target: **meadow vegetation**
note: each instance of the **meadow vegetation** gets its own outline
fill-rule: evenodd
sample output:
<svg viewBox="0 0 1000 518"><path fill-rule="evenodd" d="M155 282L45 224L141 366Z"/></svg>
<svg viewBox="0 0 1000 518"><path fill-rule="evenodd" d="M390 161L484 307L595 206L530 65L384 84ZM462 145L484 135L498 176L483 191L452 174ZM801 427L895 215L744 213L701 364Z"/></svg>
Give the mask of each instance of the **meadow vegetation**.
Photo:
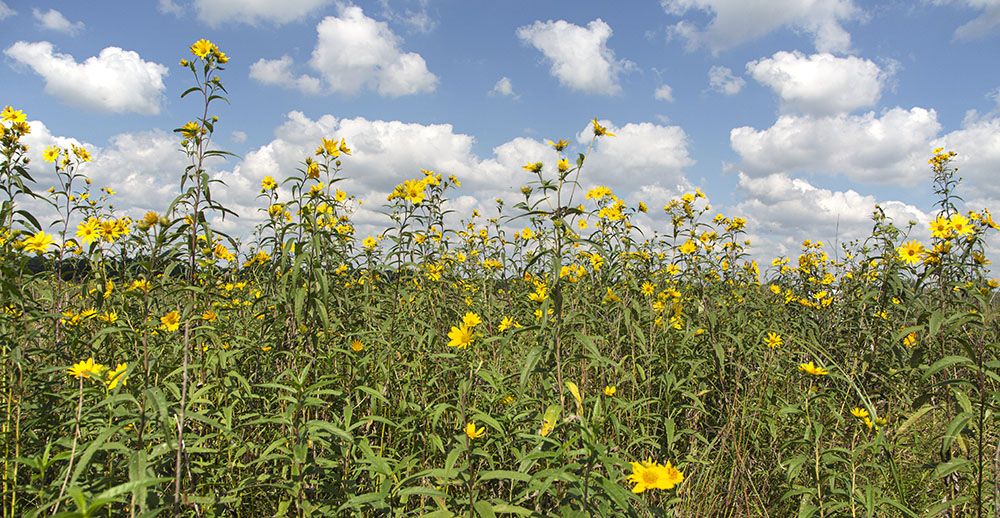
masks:
<svg viewBox="0 0 1000 518"><path fill-rule="evenodd" d="M699 190L661 207L630 206L605 185L588 189L576 182L590 152L566 157L567 140L552 141L552 162L526 163L520 203L496 202L495 213L456 215L442 208L460 179L425 170L395 188L383 209L393 224L377 235L358 235L351 220L361 202L338 187L350 171L351 143L331 134L296 170L263 179L259 199L264 221L245 242L216 231L211 221L233 214L212 195L223 187L206 172L206 162L228 155L211 147L218 120L210 109L227 95L220 77L229 57L203 39L180 64L194 79L182 97L196 97L204 109L175 132L190 165L178 173L179 195L168 205L137 220L113 212L113 187L96 188L86 176L87 149L50 147L42 154L58 185L35 184L21 139L31 131L23 113L8 106L2 113L0 245L0 341L3 349L2 516L771 516L979 516L998 512L1000 457L997 279L989 279L986 235L999 229L987 210L959 213L954 152L934 150L927 175L938 196L934 221L899 224L874 207L870 237L840 246L805 240L800 254L760 265L748 256L745 219L713 213ZM41 221L24 207L28 201L50 203L57 221ZM657 229L632 224L635 213L651 211ZM925 245L909 234L929 224L934 237ZM594 119L592 141L616 137Z"/></svg>

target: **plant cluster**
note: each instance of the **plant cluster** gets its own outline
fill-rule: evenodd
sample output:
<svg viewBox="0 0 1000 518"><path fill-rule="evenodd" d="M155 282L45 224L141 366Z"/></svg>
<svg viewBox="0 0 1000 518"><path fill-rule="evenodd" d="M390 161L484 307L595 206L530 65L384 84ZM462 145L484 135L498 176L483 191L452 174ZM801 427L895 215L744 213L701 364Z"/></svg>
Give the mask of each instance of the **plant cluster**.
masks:
<svg viewBox="0 0 1000 518"><path fill-rule="evenodd" d="M212 228L213 217L234 214L212 196L219 183L206 173L206 161L229 155L210 146L218 119L209 113L213 102L227 99L220 73L230 59L212 43L200 39L180 65L191 72L202 113L176 130L190 165L180 175L180 193L169 205L138 220L114 213L111 187L92 191L86 149L50 147L43 154L59 182L45 193L35 192L22 137L31 131L24 114L8 106L2 113L0 180L0 343L3 347L2 516L620 516L979 516L1000 510L1000 454L997 280L988 278L985 235L999 229L988 211L959 213L953 153L936 150L930 164L939 204L926 247L875 208L871 236L836 250L808 239L797 257L778 257L763 271L747 254L746 219L713 213L700 189L663 206L663 230L650 231L633 223L646 204L631 206L605 185L583 191L577 179L597 138L616 138L595 117L589 150L574 157L563 155L570 141L553 141L553 163L527 163L521 201L509 208L497 199L495 214L449 215L444 201L460 179L429 171L398 185L385 202L391 226L376 235L358 235L352 219L362 201L339 188L353 154L345 138L323 138L314 152L284 178L264 177L258 199L263 220L247 245ZM59 216L50 225L21 208L29 197L48 201Z"/></svg>

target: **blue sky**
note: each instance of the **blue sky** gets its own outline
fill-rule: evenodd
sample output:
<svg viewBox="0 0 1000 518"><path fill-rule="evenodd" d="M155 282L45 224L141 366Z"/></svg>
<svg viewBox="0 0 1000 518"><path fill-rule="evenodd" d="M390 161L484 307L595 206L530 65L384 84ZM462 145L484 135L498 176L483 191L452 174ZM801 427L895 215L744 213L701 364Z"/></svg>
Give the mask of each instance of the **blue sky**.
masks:
<svg viewBox="0 0 1000 518"><path fill-rule="evenodd" d="M232 59L221 77L230 92L231 105L216 105L218 146L241 157L212 165L213 174L228 184L221 199L243 217L220 224L224 230L243 236L261 216L255 196L263 176L285 177L326 137L345 137L355 154L345 162L345 190L366 202L356 219L375 233L383 225L376 211L394 185L429 168L464 182L450 204L461 214L492 207L494 198L514 199L528 178L520 166L529 161L556 165L548 140L572 139L583 148L589 143L588 122L595 116L619 136L599 142L580 177L584 187L607 185L627 201L657 207L685 192L703 189L715 212L747 217L755 254L767 258L795 252L803 238L844 241L869 235L872 205L879 202L901 227L918 220L912 237L926 240L934 201L926 162L935 146L957 151L967 208L1000 210L1000 0L857 1L853 0L664 0L660 2L477 2L414 0L347 3L329 0L163 0L144 2L59 2L4 0L0 5L4 103L25 112L34 130L30 138L39 184L46 189L54 180L39 155L47 145L85 144L96 158L86 172L99 185L115 188L115 209L137 216L148 210L162 211L176 192L185 161L172 130L200 113L196 102L178 97L193 82L179 63L195 40L206 37ZM667 231L663 212L653 211L643 227Z"/></svg>

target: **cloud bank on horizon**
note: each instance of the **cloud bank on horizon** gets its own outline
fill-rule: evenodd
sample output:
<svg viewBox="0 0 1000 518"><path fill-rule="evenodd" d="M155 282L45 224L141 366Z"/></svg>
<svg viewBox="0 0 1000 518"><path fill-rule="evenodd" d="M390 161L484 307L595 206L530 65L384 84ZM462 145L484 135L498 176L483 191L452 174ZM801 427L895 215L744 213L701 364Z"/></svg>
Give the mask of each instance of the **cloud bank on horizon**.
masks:
<svg viewBox="0 0 1000 518"><path fill-rule="evenodd" d="M700 187L720 213L747 217L756 255L766 258L793 253L804 238L844 242L868 235L871 210L877 202L902 227L915 220L912 237L926 240L933 204L927 160L936 146L956 151L967 209L1000 209L1000 68L990 58L1000 36L1000 4L978 0L928 0L905 10L873 9L852 0L776 0L750 3L737 0L662 0L658 8L638 15L585 1L573 16L543 5L512 14L495 6L442 6L430 0L383 1L363 7L343 1L162 0L121 13L42 3L28 13L0 2L9 90L3 102L27 112L34 131L27 138L41 188L54 181L39 156L48 145L87 145L96 159L85 171L96 183L116 189L115 209L137 216L176 196L178 174L186 166L172 129L197 116L179 93L191 83L174 65L196 38L212 38L232 59L223 77L233 106L222 108L218 145L233 147L241 158L210 164L211 174L225 183L219 199L242 216L219 223L223 229L244 237L262 217L257 197L264 176L280 178L297 168L323 137L345 138L354 152L345 160L343 189L365 202L357 221L376 233L387 224L377 211L394 186L428 168L463 181L451 203L458 212L492 208L496 199L515 200L527 179L521 165L541 160L551 171L557 157L548 140L571 138L570 157L587 151L592 133L588 121L595 116L618 136L596 141L580 177L581 189L607 184L626 201L658 207L683 193ZM642 222L664 231L667 223L653 212ZM167 36L155 43L141 36L154 28ZM125 21L135 30L115 31Z"/></svg>

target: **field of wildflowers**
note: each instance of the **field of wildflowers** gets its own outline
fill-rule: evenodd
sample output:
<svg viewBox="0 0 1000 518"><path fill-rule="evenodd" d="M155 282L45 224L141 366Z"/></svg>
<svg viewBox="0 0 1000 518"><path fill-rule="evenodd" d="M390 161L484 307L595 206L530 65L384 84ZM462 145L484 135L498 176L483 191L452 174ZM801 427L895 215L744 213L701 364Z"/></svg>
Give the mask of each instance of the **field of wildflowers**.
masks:
<svg viewBox="0 0 1000 518"><path fill-rule="evenodd" d="M48 190L34 183L20 138L31 131L23 113L9 106L2 111L0 245L0 342L3 348L2 516L823 516L981 516L998 512L1000 455L997 279L989 279L984 235L999 229L988 211L958 213L953 153L935 149L928 168L939 200L929 243L917 242L874 206L871 236L835 251L822 242L805 241L798 257L779 257L762 267L748 257L744 218L712 214L699 190L663 206L660 230L633 226L633 214L661 209L628 206L607 186L583 191L575 181L588 156L562 156L568 140L553 141L554 163L527 163L523 201L509 208L498 199L495 214L472 213L451 229L442 202L461 179L427 171L398 185L385 204L393 225L378 235L358 236L350 220L359 202L337 186L350 171L351 143L331 135L286 178L264 178L258 199L267 218L247 244L213 230L212 217L233 213L216 201L204 160L227 155L210 146L217 122L210 105L227 95L219 75L229 58L213 44L200 39L181 62L195 82L182 96L200 96L205 110L175 131L190 166L179 174L179 195L160 211L136 220L115 215L108 205L110 187L94 193L85 174L88 150L46 148L42 167L54 167L60 183ZM20 207L29 199L47 200L60 216L51 226ZM593 120L593 139L615 137Z"/></svg>

